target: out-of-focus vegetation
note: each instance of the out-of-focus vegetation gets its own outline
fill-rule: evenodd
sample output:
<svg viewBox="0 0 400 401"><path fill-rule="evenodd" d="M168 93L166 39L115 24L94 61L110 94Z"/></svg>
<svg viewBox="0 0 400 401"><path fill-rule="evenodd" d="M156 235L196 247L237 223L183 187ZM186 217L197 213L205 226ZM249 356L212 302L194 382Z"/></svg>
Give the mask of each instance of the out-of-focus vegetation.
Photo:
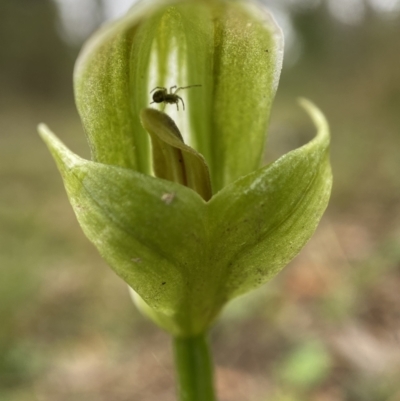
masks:
<svg viewBox="0 0 400 401"><path fill-rule="evenodd" d="M312 134L312 125L294 102L297 96L305 96L316 102L327 115L332 127L332 161L335 180L331 204L315 236L300 255L272 282L257 292L233 302L212 332L216 358L219 393L221 401L400 401L400 164L400 17L384 18L369 10L362 22L355 26L344 25L332 18L323 2L318 8L297 10L292 17L303 47L298 61L284 69L272 116L267 155L268 161L305 142ZM139 315L132 304L125 286L104 263L80 231L52 160L36 134L36 124L45 120L75 152L87 157L88 151L73 101L71 77L77 49L68 46L60 37L56 9L50 1L0 1L0 401L91 401L174 400L174 384L169 337Z"/></svg>

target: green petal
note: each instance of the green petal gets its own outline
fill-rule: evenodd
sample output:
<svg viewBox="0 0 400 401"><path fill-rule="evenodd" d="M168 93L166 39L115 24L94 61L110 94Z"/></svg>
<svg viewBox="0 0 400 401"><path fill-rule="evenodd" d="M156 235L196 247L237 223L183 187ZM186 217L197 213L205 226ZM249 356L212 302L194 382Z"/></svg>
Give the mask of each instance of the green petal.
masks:
<svg viewBox="0 0 400 401"><path fill-rule="evenodd" d="M148 74L147 75L153 36L151 32L158 23L159 17L147 18L143 24L144 17L154 12L155 2L145 2L136 6L134 12L129 13L123 19L106 26L95 34L85 45L76 63L74 74L74 87L76 104L87 135L92 154L92 159L101 163L126 167L146 173L150 173L149 143L148 136L141 126L139 119L139 111L146 106L148 98L147 90Z"/></svg>
<svg viewBox="0 0 400 401"><path fill-rule="evenodd" d="M303 99L301 103L313 120L318 130L317 136L306 145L285 155L275 162L239 180L218 193L210 202L211 211L210 222L214 238L210 241L218 244L215 249L214 262L224 267L221 273L221 286L219 290L230 298L237 296L257 287L271 279L297 254L313 234L329 200L332 180L329 158L329 128L324 116L312 103Z"/></svg>
<svg viewBox="0 0 400 401"><path fill-rule="evenodd" d="M259 168L263 155L270 110L277 86L281 69L283 49L283 37L281 31L267 10L255 3L244 0L242 1L228 1L223 4L219 18L215 26L214 81L211 131L212 155L212 175L214 192Z"/></svg>
<svg viewBox="0 0 400 401"><path fill-rule="evenodd" d="M44 126L39 126L40 134L47 144L57 163L63 178L68 195L82 229L114 271L136 291L149 306L173 319L177 319L187 331L192 330L190 319L199 320L197 316L192 316L190 299L191 277L186 271L198 272L201 259L196 257L204 252L204 229L203 215L205 203L197 193L181 185L141 174L132 170L83 160L70 151Z"/></svg>

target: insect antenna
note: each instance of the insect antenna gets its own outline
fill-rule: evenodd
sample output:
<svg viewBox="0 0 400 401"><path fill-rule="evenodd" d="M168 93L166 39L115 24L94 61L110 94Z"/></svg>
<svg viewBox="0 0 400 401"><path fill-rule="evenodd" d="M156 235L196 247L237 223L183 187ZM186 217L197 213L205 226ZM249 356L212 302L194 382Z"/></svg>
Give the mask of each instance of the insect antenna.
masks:
<svg viewBox="0 0 400 401"><path fill-rule="evenodd" d="M195 87L200 87L203 85L197 84L195 85L191 85L183 87L180 87L175 90L174 93L175 95L179 90Z"/></svg>

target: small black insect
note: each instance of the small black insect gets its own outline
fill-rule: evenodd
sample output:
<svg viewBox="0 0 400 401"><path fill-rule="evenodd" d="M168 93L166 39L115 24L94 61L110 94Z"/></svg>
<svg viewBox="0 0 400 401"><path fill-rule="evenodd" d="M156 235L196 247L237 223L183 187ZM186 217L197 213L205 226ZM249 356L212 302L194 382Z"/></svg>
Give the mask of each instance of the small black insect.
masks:
<svg viewBox="0 0 400 401"><path fill-rule="evenodd" d="M153 101L149 104L158 103L163 103L176 104L178 112L180 107L178 106L179 100L181 101L183 106L183 110L185 110L185 105L182 98L176 94L180 90L189 88L194 87L200 87L203 85L192 85L184 87L179 87L175 86L170 87L170 93L167 92L167 88L163 87L157 87L153 89L150 93L154 92L153 97ZM177 88L175 91L172 90Z"/></svg>

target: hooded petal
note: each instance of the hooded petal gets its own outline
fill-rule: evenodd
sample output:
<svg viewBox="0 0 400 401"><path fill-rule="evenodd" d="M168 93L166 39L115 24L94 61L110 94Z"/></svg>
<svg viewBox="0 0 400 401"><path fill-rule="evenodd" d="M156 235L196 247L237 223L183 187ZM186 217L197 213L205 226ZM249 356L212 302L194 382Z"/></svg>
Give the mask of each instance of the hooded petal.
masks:
<svg viewBox="0 0 400 401"><path fill-rule="evenodd" d="M139 111L151 102L149 91L157 86L173 86L202 85L178 94L187 100L188 110L177 112L170 105L168 110L185 134L185 142L203 155L209 167L213 186L215 191L258 168L262 157L270 108L277 86L282 62L283 40L281 32L270 15L264 8L246 0L228 1L193 0L189 1L166 2L154 1L136 5L127 16L96 34L85 47L77 63L75 73L75 90L77 105L85 127L95 161L131 168L148 174L151 170L149 159L149 141L139 121Z"/></svg>

